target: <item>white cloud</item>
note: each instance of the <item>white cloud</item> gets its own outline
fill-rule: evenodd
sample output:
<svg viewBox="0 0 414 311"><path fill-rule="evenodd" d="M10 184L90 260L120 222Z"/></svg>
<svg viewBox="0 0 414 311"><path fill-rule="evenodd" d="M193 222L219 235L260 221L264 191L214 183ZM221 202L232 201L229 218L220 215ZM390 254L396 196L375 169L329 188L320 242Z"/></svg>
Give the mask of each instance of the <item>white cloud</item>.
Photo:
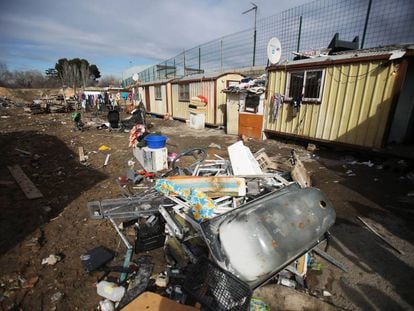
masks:
<svg viewBox="0 0 414 311"><path fill-rule="evenodd" d="M16 43L21 43L19 56L25 51L24 43L42 47L33 49L39 53L50 53L67 57L65 53L80 57L117 57L137 60L144 59L159 61L172 57L181 51L228 34L253 26L253 12L245 15L240 14L251 6L250 2L233 0L225 1L193 1L189 0L175 1L163 0L145 1L141 0L135 1L120 0L115 2L107 0L95 1L74 0L70 1L42 0L35 1L27 0L15 0L0 2L0 39L5 49L16 49ZM278 1L277 5L271 0L258 0L258 18L272 14L304 2L304 0ZM8 56L17 54L9 51ZM34 50L26 52L33 54ZM49 58L43 54L42 58Z"/></svg>

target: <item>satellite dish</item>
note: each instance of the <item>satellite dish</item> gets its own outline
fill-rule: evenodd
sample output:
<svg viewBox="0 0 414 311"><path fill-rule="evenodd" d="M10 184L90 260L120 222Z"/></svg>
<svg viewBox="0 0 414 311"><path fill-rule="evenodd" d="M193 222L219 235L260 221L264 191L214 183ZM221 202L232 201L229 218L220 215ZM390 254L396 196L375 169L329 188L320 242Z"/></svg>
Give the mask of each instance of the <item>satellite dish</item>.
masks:
<svg viewBox="0 0 414 311"><path fill-rule="evenodd" d="M269 60L271 64L277 64L279 61L281 57L281 44L279 40L275 37L274 37L270 39L267 46L267 55Z"/></svg>
<svg viewBox="0 0 414 311"><path fill-rule="evenodd" d="M132 77L132 78L134 81L138 81L139 78L138 73L134 73Z"/></svg>

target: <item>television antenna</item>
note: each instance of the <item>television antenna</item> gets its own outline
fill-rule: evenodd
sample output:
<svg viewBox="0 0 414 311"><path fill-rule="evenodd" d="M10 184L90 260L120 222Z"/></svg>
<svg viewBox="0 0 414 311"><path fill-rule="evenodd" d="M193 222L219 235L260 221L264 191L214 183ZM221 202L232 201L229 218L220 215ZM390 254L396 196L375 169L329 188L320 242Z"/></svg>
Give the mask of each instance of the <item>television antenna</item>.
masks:
<svg viewBox="0 0 414 311"><path fill-rule="evenodd" d="M254 3L252 2L250 3L254 6L253 7L243 12L242 14L245 14L249 12L254 10L255 11L254 24L254 37L253 58L253 67L255 66L255 62L256 46L256 36L257 38L256 26L257 10L258 6Z"/></svg>

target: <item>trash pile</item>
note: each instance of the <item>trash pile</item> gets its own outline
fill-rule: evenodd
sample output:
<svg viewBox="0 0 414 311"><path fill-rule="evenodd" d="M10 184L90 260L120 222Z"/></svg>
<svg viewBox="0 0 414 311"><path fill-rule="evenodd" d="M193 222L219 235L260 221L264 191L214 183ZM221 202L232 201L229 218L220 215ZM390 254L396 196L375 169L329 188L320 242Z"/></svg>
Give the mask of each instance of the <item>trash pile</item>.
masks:
<svg viewBox="0 0 414 311"><path fill-rule="evenodd" d="M7 108L15 106L15 103L10 99L4 96L1 96L0 99L0 109L3 108Z"/></svg>
<svg viewBox="0 0 414 311"><path fill-rule="evenodd" d="M106 300L100 302L101 310L129 310L143 306L151 300L162 300L166 305L175 304L183 310L197 310L191 306L198 304L209 310L247 310L258 300L251 300L253 291L265 283L272 282L295 288L304 288L307 269L313 264L314 253L345 269L346 268L316 246L329 237L329 229L335 221L335 212L329 200L318 189L310 187L310 178L293 150L288 171L285 166L271 161L263 148L254 154L241 140L228 147L229 159L209 154L207 149L196 148L177 154L167 154L165 140L150 139L153 145L145 147L134 147L134 154L145 170L128 170L127 175L117 180L124 197L88 202L87 208L91 219L109 220L125 246L125 256L121 267L106 266L115 258L115 253L101 245L81 255L81 263L88 273L99 271L105 272L97 284L97 293ZM165 271L153 277L154 266L149 256L141 254L162 247L164 251L166 264ZM161 159L170 160L167 166L152 166L148 169L148 161L156 162ZM118 279L110 278L110 273L119 273ZM131 229L135 242L130 243Z"/></svg>
<svg viewBox="0 0 414 311"><path fill-rule="evenodd" d="M232 93L243 93L248 92L256 94L262 94L265 92L266 80L266 74L264 74L254 79L250 77L243 78L240 82L239 84L231 85L224 89L223 92Z"/></svg>
<svg viewBox="0 0 414 311"><path fill-rule="evenodd" d="M25 112L33 114L50 113L68 112L73 111L76 107L77 102L74 98L70 98L66 99L61 95L52 95L44 98L34 99L31 103L26 105L24 109Z"/></svg>

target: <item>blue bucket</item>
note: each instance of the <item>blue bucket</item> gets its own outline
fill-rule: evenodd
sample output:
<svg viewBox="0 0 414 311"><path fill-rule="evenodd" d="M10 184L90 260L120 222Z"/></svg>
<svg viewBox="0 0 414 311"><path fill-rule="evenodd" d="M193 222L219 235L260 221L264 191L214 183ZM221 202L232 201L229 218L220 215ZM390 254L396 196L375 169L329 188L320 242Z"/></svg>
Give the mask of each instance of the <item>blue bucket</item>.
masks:
<svg viewBox="0 0 414 311"><path fill-rule="evenodd" d="M167 138L166 136L158 135L149 135L144 138L144 139L148 147L153 149L157 149L165 147Z"/></svg>

